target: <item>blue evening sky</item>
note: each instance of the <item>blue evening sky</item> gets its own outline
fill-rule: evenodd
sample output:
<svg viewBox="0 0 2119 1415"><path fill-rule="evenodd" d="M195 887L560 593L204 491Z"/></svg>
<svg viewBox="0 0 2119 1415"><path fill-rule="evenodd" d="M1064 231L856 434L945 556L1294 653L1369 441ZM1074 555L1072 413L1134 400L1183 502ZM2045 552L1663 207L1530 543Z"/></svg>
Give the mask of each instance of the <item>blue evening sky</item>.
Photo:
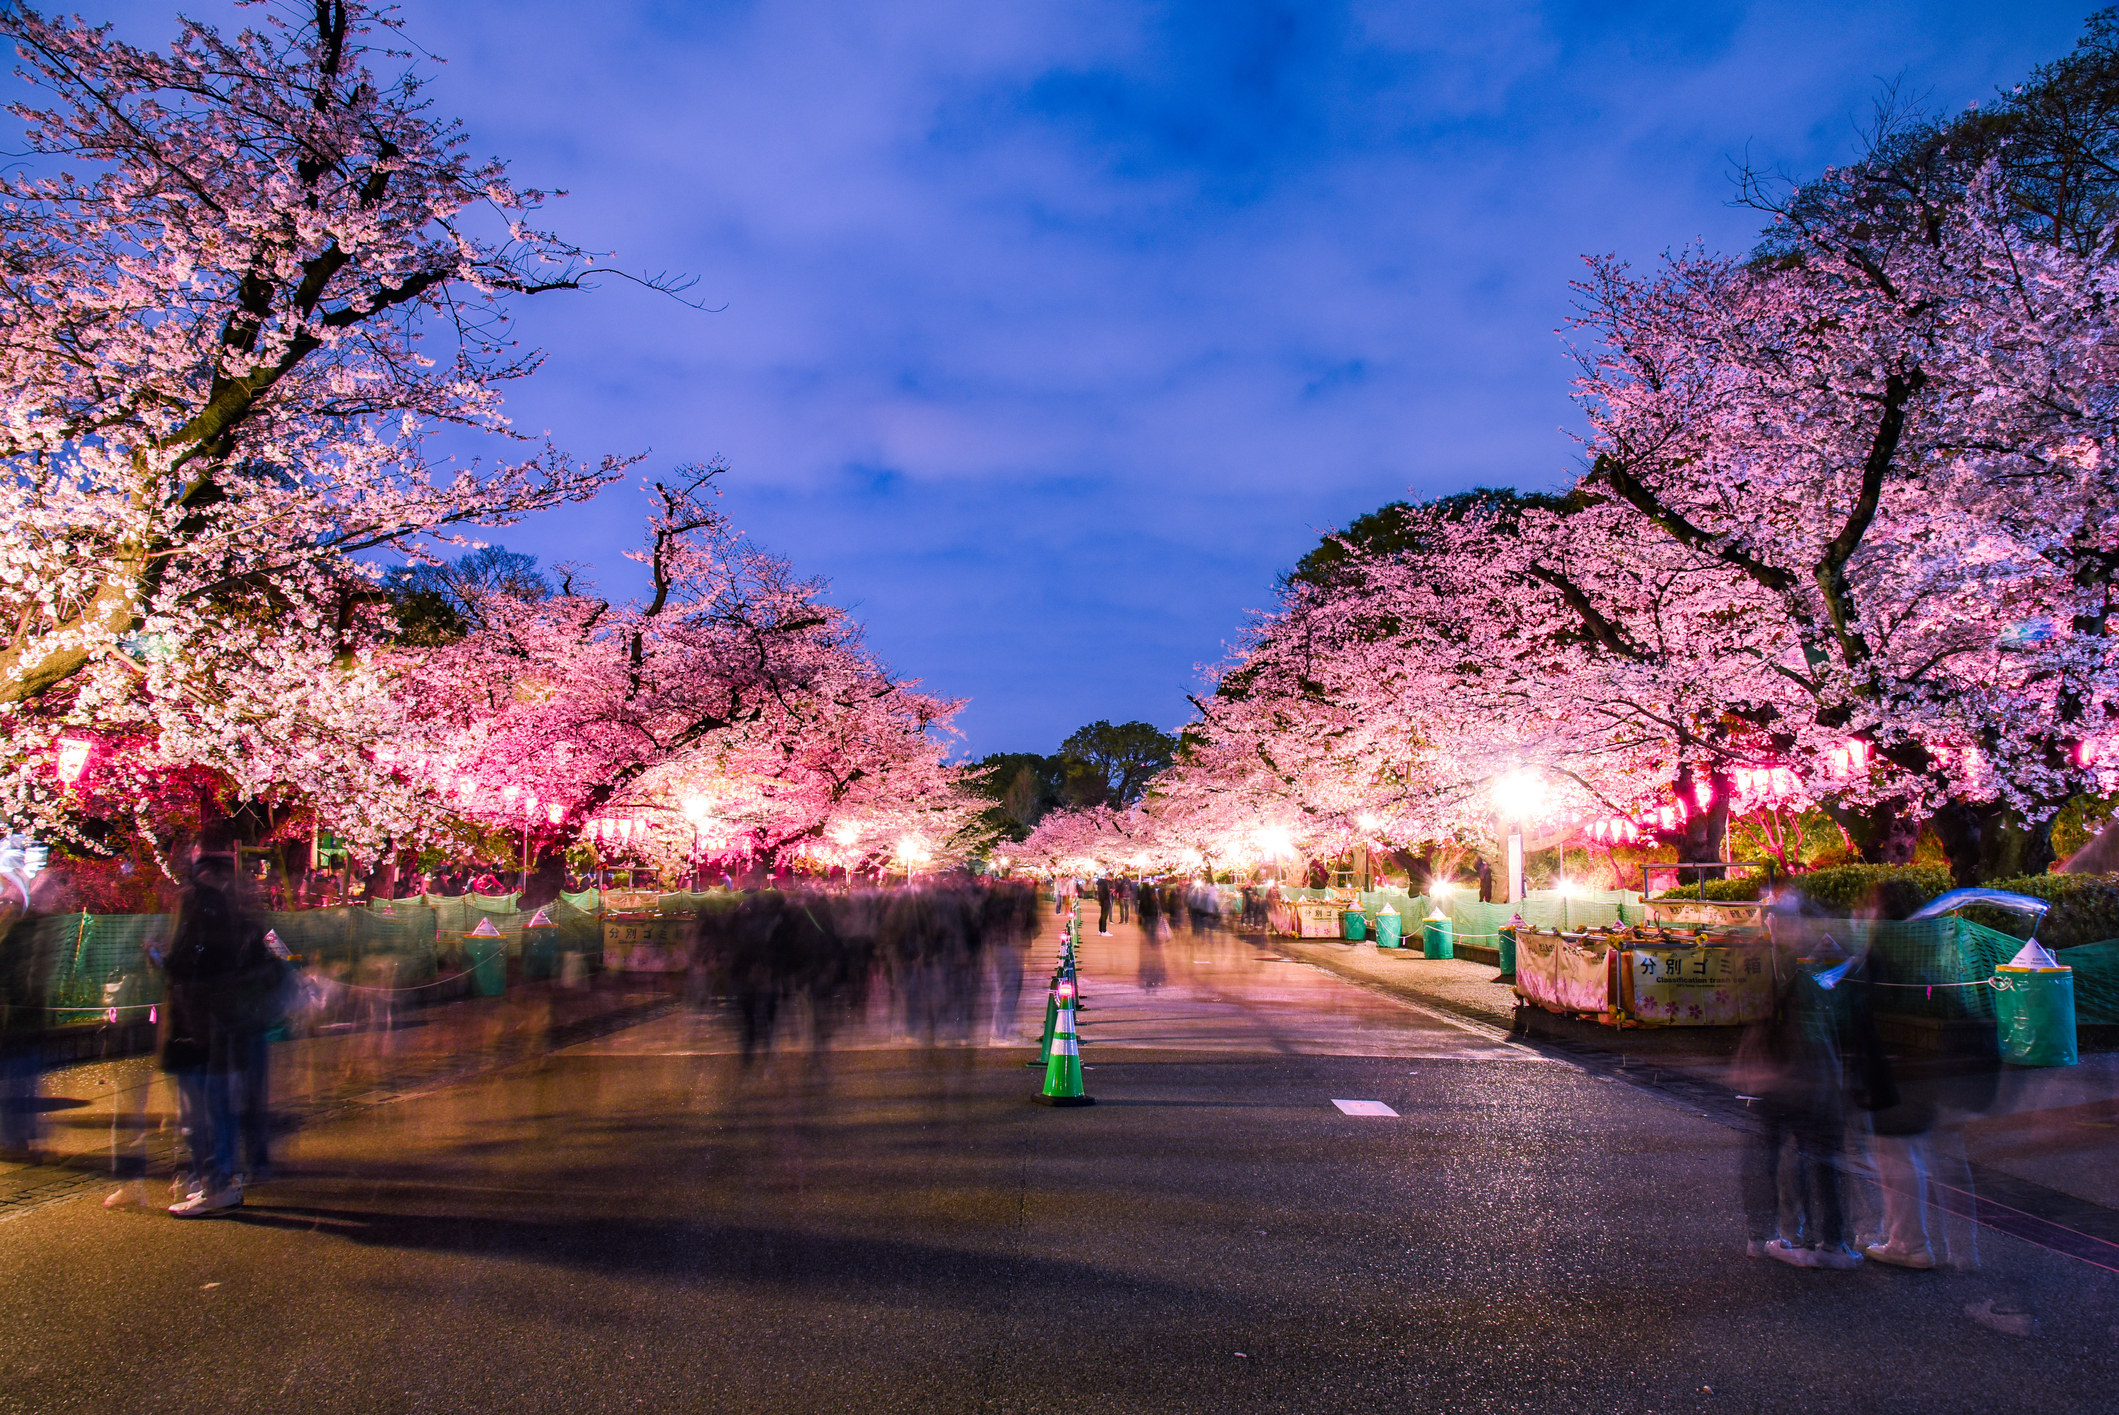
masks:
<svg viewBox="0 0 2119 1415"><path fill-rule="evenodd" d="M596 294L541 297L522 306L521 334L551 359L509 402L519 427L549 430L578 455L651 449L647 472L718 456L728 460L727 506L757 538L833 584L898 670L970 703L960 721L968 751L1048 750L1093 718L1182 723L1186 691L1319 532L1389 500L1497 483L1548 487L1575 466L1562 324L1581 253L1617 251L1643 265L1687 241L1742 250L1759 221L1728 203L1733 158L1805 171L1847 156L1880 78L1896 74L1952 111L2072 46L2087 3L1639 3L1335 4L759 0L752 4L405 0L410 37L445 59L433 96L526 183L568 189L548 224L634 269L691 273L711 315L612 282ZM594 564L607 591L628 593L641 499L623 489L495 536L513 549ZM137 42L165 40L173 4L78 2ZM222 0L191 0L189 13L226 22Z"/></svg>

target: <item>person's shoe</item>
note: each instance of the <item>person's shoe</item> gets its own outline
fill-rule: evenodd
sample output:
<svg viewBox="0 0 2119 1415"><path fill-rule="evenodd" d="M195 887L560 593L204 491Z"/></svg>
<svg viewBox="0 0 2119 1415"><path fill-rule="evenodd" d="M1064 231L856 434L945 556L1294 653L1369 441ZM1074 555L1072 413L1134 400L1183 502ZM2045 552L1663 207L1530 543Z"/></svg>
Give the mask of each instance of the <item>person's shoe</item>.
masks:
<svg viewBox="0 0 2119 1415"><path fill-rule="evenodd" d="M1817 1266L1815 1249L1792 1244L1784 1239L1772 1239L1762 1245L1764 1256L1791 1266L1807 1268Z"/></svg>
<svg viewBox="0 0 2119 1415"><path fill-rule="evenodd" d="M128 1206L146 1206L147 1199L144 1181L136 1179L126 1182L104 1198L103 1205L106 1209L115 1209Z"/></svg>
<svg viewBox="0 0 2119 1415"><path fill-rule="evenodd" d="M176 1218L196 1218L239 1207L244 1200L240 1186L230 1184L218 1188L205 1190L169 1207L169 1213Z"/></svg>
<svg viewBox="0 0 2119 1415"><path fill-rule="evenodd" d="M1867 1245L1862 1250L1865 1257L1878 1262L1915 1270L1932 1270L1936 1265L1935 1257L1929 1247L1911 1248L1894 1246L1886 1241Z"/></svg>
<svg viewBox="0 0 2119 1415"><path fill-rule="evenodd" d="M1767 1257L1766 1246L1768 1240L1762 1240L1754 1238L1746 1240L1746 1256L1754 1259Z"/></svg>
<svg viewBox="0 0 2119 1415"><path fill-rule="evenodd" d="M1967 1304L1964 1311L1976 1322L1996 1332L2019 1337L2035 1337L2037 1333L2036 1319L2032 1314L2017 1307L2014 1302L2007 1299L1989 1299L1983 1302Z"/></svg>
<svg viewBox="0 0 2119 1415"><path fill-rule="evenodd" d="M1812 1266L1836 1270L1849 1270L1859 1267L1863 1261L1862 1254L1854 1251L1845 1244L1833 1244L1812 1249Z"/></svg>

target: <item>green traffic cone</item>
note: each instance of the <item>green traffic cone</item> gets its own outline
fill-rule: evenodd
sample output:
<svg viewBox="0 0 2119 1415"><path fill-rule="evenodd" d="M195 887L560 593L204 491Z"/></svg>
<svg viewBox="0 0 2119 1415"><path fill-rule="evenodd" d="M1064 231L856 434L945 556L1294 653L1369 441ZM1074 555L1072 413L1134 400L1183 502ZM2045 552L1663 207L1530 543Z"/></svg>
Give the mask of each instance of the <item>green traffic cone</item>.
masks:
<svg viewBox="0 0 2119 1415"><path fill-rule="evenodd" d="M1038 1059L1025 1063L1026 1067L1043 1068L1048 1066L1058 1010L1055 997L1060 978L1056 975L1048 990L1047 1009Z"/></svg>
<svg viewBox="0 0 2119 1415"><path fill-rule="evenodd" d="M1059 1107L1088 1106L1094 1101L1085 1092L1075 1022L1075 990L1073 978L1063 980L1057 991L1055 1025L1051 1040L1045 1082L1038 1100L1044 1104Z"/></svg>

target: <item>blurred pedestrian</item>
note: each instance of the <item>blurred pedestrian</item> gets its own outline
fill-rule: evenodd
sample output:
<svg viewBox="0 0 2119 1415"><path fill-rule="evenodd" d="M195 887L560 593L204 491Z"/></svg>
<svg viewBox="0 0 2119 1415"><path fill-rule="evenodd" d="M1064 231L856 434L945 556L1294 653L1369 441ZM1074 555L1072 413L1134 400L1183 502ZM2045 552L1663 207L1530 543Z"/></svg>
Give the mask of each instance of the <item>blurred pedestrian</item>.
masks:
<svg viewBox="0 0 2119 1415"><path fill-rule="evenodd" d="M24 910L0 937L0 1154L36 1162L42 1140L41 1083L50 1018L48 988L58 960L59 934L45 923L58 910L64 889L62 873L49 867L27 882Z"/></svg>
<svg viewBox="0 0 2119 1415"><path fill-rule="evenodd" d="M1965 1271L1978 1267L1975 1223L1958 1223L1954 1241L1937 1243L1944 1233L1931 1231L1929 1221L1930 1183L1940 1164L1950 1186L1969 1196L1974 1184L1964 1157L1962 1125L1993 1108L2002 1066L1994 1027L1940 1027L1932 1041L1917 1049L1895 1049L1888 1055L1893 1103L1869 1113L1869 1145L1880 1188L1882 1212L1878 1233L1862 1249L1869 1260L1922 1271L1944 1262ZM1871 954L1867 971L1870 988L1919 988L1930 979L1899 976L1879 954ZM1937 1208L1938 1230L1949 1215Z"/></svg>
<svg viewBox="0 0 2119 1415"><path fill-rule="evenodd" d="M1099 875L1096 886L1096 891L1099 908L1098 930L1099 936L1111 936L1110 926L1112 913L1113 897L1112 883L1108 875Z"/></svg>
<svg viewBox="0 0 2119 1415"><path fill-rule="evenodd" d="M1494 877L1491 865L1480 856L1475 858L1475 873L1479 888L1479 898L1482 903L1493 903Z"/></svg>
<svg viewBox="0 0 2119 1415"><path fill-rule="evenodd" d="M1749 1149L1742 1177L1748 1252L1798 1267L1848 1269L1861 1265L1863 1256L1851 1247L1838 1163L1844 1134L1850 1063L1861 1079L1855 1098L1867 1108L1884 1108L1895 1101L1877 1064L1881 1054L1862 988L1847 981L1855 966L1827 935L1819 955L1782 964L1773 1015L1749 1028L1740 1042L1733 1077L1761 1123Z"/></svg>
<svg viewBox="0 0 2119 1415"><path fill-rule="evenodd" d="M194 861L167 956L162 961L167 983L162 1011L161 1065L178 1089L180 1127L189 1165L174 1187L183 1194L168 1210L179 1218L201 1217L240 1206L244 1198L237 1174L229 1076L240 1060L231 1026L252 926L243 916L234 895L234 860L230 855L202 854Z"/></svg>

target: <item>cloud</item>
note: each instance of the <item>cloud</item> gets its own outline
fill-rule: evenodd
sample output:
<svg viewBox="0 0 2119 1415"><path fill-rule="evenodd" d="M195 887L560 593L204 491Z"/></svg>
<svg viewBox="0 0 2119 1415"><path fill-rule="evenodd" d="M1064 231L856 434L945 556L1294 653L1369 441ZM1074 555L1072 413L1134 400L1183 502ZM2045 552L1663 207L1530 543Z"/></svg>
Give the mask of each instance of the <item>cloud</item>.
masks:
<svg viewBox="0 0 2119 1415"><path fill-rule="evenodd" d="M861 610L877 646L907 674L974 701L963 719L973 750L1044 749L1093 718L1183 721L1185 688L1320 531L1393 498L1493 482L1550 485L1573 465L1562 325L1581 253L1617 250L1642 263L1691 239L1741 249L1758 223L1728 204L1732 154L1806 171L1850 153L1851 124L1882 76L1902 71L1952 109L2069 47L2087 5L1530 3L929 3L568 4L545 0L408 0L409 34L447 62L432 90L441 111L463 114L475 151L507 155L522 181L569 189L551 224L635 269L693 273L710 315L623 285L525 303L520 332L551 359L509 402L514 417L583 454L653 448L651 467L724 455L737 518ZM594 504L498 534L511 547L595 564L608 588L623 588L638 499L616 489ZM162 6L89 7L145 42L171 28Z"/></svg>

